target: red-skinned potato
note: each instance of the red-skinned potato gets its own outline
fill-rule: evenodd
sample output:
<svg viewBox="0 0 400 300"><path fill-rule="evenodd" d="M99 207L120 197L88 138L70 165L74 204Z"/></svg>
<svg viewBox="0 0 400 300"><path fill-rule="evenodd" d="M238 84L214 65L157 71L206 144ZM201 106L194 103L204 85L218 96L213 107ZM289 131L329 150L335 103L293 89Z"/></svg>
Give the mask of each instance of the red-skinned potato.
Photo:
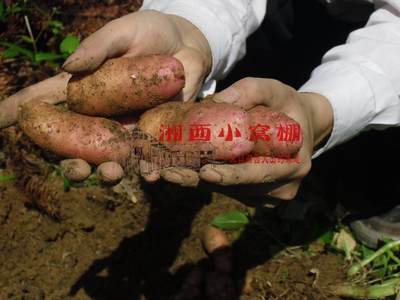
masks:
<svg viewBox="0 0 400 300"><path fill-rule="evenodd" d="M127 130L117 122L102 118L90 117L67 111L53 105L42 102L40 103L27 103L22 106L19 113L19 125L24 132L38 145L63 157L76 158L80 158L86 161L97 165L107 161L114 161L124 164L130 153L131 149L131 141Z"/></svg>
<svg viewBox="0 0 400 300"><path fill-rule="evenodd" d="M251 155L260 156L270 156L287 158L292 157L298 152L302 144L301 129L298 123L283 113L273 111L263 106L258 106L248 111L245 111L234 105L222 103L216 103L208 100L200 103L184 103L172 102L164 104L145 112L139 120L137 127L157 140L160 140L163 129L169 126L172 130L178 126L182 126L182 139L175 141L172 135L168 141L165 133L161 142L171 150L192 151L213 150L213 160L230 161L240 157ZM299 130L299 139L291 141L280 141L278 135L278 127L289 125ZM266 133L270 138L266 141L260 136L251 137L257 125L267 125L269 129ZM196 129L199 134L203 133L203 139L196 137ZM204 138L209 130L210 134L208 141Z"/></svg>
<svg viewBox="0 0 400 300"><path fill-rule="evenodd" d="M243 156L251 152L254 147L254 142L249 139L249 118L245 111L238 107L233 105L222 103L217 103L209 101L204 102L197 104L188 110L182 119L184 138L184 142L193 146L194 149L201 149L205 143L209 145L209 149L213 149L215 160L227 161L239 157ZM202 130L205 130L205 135L210 134L209 143L202 140ZM199 132L199 138L196 136Z"/></svg>
<svg viewBox="0 0 400 300"><path fill-rule="evenodd" d="M182 136L181 140L176 141L172 138L168 142L166 134L161 142L172 150L195 151L213 151L213 160L228 160L245 155L251 152L254 146L254 142L250 141L248 134L249 120L247 114L243 110L238 107L228 104L206 101L201 103L186 103L172 102L161 105L145 112L141 117L137 125L139 129L153 136L156 140L160 140L163 128L173 128L177 126L182 126ZM232 131L232 140L227 140L229 126L230 124ZM220 137L222 130L223 128L225 137ZM240 131L240 136L238 135L236 130ZM204 129L203 133L199 132Z"/></svg>
<svg viewBox="0 0 400 300"><path fill-rule="evenodd" d="M179 93L185 84L184 68L180 61L171 56L161 55L149 55L151 56L131 57L123 57L108 60L93 73L86 75L77 75L72 77L67 86L67 101L70 109L78 113L95 116L114 116L136 111L142 111L156 106L165 102Z"/></svg>
<svg viewBox="0 0 400 300"><path fill-rule="evenodd" d="M247 112L249 116L251 126L264 125L270 126L267 132L270 138L268 141L261 138L256 140L253 152L258 155L265 156L285 158L291 157L298 152L302 145L302 138L301 129L298 123L282 112L275 112L264 106L256 106ZM282 139L281 141L278 135L280 127L282 131ZM287 137L288 141L283 140Z"/></svg>

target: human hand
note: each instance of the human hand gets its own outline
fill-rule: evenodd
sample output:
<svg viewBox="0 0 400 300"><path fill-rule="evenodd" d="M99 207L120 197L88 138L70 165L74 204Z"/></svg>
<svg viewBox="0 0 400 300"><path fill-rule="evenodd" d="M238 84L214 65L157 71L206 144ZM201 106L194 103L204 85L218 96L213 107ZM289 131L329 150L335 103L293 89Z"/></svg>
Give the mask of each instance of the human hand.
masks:
<svg viewBox="0 0 400 300"><path fill-rule="evenodd" d="M145 10L130 14L110 22L102 28L84 40L81 45L66 61L63 66L64 70L72 74L93 71L107 59L114 57L131 57L154 54L172 55L183 63L186 81L180 97L183 101L194 100L202 85L203 81L210 71L212 62L211 51L207 41L203 35L192 23L181 17L174 15L170 15L151 10Z"/></svg>
<svg viewBox="0 0 400 300"><path fill-rule="evenodd" d="M275 111L283 112L300 124L303 138L303 144L298 154L297 163L290 162L278 163L259 163L255 157L246 162L238 164L209 164L202 167L199 172L183 168L169 168L161 170L160 174L165 180L185 186L196 186L201 181L229 187L240 186L252 193L255 185L262 186L260 190L270 196L280 199L292 199L296 194L299 188L301 180L307 175L311 167L311 157L314 150L331 132L333 120L333 114L332 109L327 99L319 94L309 93L299 93L292 88L276 80L256 78L246 78L237 82L230 87L214 96L214 100L233 104L248 110L258 105L264 105Z"/></svg>
<svg viewBox="0 0 400 300"><path fill-rule="evenodd" d="M203 35L193 24L181 17L148 10L130 14L110 22L83 41L77 51L68 58L62 67L69 73L91 72L104 62L107 58L122 56L128 57L152 54L165 54L174 56L181 61L185 69L186 85L178 97L185 101L194 100L211 68L211 51L207 41ZM17 121L18 107L25 102L36 101L44 101L55 104L66 100L66 87L71 75L65 72L26 88L0 102L0 129L11 125Z"/></svg>

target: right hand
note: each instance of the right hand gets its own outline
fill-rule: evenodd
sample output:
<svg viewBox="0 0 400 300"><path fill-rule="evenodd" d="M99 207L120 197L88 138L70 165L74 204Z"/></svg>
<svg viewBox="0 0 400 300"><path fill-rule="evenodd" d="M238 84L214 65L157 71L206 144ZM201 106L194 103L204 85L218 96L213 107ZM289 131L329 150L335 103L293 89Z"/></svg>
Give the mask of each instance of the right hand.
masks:
<svg viewBox="0 0 400 300"><path fill-rule="evenodd" d="M83 41L81 46L68 58L62 67L69 73L76 73L93 71L107 59L113 57L130 57L153 54L161 54L172 55L182 62L185 68L186 84L182 92L181 97L183 101L194 100L202 85L203 81L210 71L212 61L210 48L207 41L203 35L192 23L181 17L174 15L170 15L150 10L146 10L130 14L110 22L102 28Z"/></svg>
<svg viewBox="0 0 400 300"><path fill-rule="evenodd" d="M162 13L150 10L145 10L138 12L132 13L110 22L84 40L81 45L66 61L63 66L65 72L26 88L0 102L0 129L11 125L17 121L18 107L25 102L36 101L44 101L55 104L66 100L66 87L70 77L69 73L73 74L93 71L108 58L124 56L128 57L153 54L161 54L172 55L181 61L185 69L186 83L184 88L178 96L182 101L192 101L196 98L205 78L211 70L212 58L210 48L207 41L198 28L182 17Z"/></svg>

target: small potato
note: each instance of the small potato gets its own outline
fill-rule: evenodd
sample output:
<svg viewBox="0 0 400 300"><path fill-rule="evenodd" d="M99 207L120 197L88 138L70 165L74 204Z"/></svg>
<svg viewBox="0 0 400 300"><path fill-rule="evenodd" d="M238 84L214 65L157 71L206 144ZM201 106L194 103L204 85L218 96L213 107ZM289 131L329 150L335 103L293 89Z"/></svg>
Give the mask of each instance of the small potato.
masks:
<svg viewBox="0 0 400 300"><path fill-rule="evenodd" d="M209 225L205 229L201 239L203 247L207 254L210 255L217 252L230 247L230 244L228 239L225 233L221 230L211 225Z"/></svg>
<svg viewBox="0 0 400 300"><path fill-rule="evenodd" d="M264 106L257 106L248 111L250 126L265 125L271 127L267 132L271 138L268 141L261 138L257 138L253 152L256 155L276 157L284 158L293 157L298 152L302 145L302 137L300 125L295 121L283 113L273 111Z"/></svg>
<svg viewBox="0 0 400 300"><path fill-rule="evenodd" d="M69 179L69 180L78 182L83 181L88 177L90 176L91 172L91 166L85 161L81 159L65 159L60 162L60 165L62 169L63 175Z"/></svg>
<svg viewBox="0 0 400 300"><path fill-rule="evenodd" d="M128 131L117 122L101 118L89 117L68 111L64 111L60 108L44 102L38 103L27 103L21 107L19 114L19 126L36 144L63 157L72 158L80 158L90 163L97 165L107 161L114 161L124 164L130 154L131 148L131 140Z"/></svg>
<svg viewBox="0 0 400 300"><path fill-rule="evenodd" d="M93 73L88 75L81 75L73 76L69 82L67 88L67 101L70 109L76 112L88 115L99 116L114 116L137 111L142 111L156 106L165 102L179 93L185 84L184 68L180 61L171 56L161 55L152 55L148 56L136 57L131 58L125 57L117 58L108 60Z"/></svg>
<svg viewBox="0 0 400 300"><path fill-rule="evenodd" d="M119 164L115 162L104 162L97 167L97 176L99 180L103 183L112 185L116 184L122 179L124 175L124 171L120 164Z"/></svg>

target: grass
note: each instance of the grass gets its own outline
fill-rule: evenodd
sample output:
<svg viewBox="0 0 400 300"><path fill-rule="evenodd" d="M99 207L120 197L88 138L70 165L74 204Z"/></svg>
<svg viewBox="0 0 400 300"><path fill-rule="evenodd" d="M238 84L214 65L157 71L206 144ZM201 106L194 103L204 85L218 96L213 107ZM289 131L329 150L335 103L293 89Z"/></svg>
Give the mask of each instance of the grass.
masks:
<svg viewBox="0 0 400 300"><path fill-rule="evenodd" d="M400 241L385 240L380 248L375 250L355 242L348 230L341 226L323 233L318 240L323 242L328 250L342 253L346 258L349 264L347 272L347 282L342 284L337 285L331 288L330 293L342 297L349 299L384 299L384 298L397 295L400 291Z"/></svg>

